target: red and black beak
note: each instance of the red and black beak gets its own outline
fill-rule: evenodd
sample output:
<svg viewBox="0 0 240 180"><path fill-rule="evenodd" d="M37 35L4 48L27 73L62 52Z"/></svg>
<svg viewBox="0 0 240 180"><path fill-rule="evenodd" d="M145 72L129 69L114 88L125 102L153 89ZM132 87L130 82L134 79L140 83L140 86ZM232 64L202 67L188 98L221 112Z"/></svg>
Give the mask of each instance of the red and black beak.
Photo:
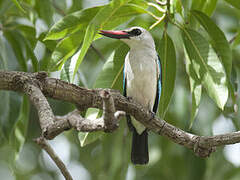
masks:
<svg viewBox="0 0 240 180"><path fill-rule="evenodd" d="M112 31L100 30L100 31L99 35L100 34L107 37L118 39L128 39L130 38L130 34L128 32L124 31Z"/></svg>

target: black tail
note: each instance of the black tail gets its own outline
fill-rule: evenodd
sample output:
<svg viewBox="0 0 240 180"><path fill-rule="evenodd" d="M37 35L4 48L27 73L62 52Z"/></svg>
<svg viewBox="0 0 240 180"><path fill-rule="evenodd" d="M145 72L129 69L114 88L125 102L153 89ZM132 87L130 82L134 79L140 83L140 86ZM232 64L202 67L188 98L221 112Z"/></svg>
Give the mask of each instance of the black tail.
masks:
<svg viewBox="0 0 240 180"><path fill-rule="evenodd" d="M132 139L132 143L131 160L133 164L147 164L149 160L148 147L148 134L146 129L140 136L137 132L134 127Z"/></svg>

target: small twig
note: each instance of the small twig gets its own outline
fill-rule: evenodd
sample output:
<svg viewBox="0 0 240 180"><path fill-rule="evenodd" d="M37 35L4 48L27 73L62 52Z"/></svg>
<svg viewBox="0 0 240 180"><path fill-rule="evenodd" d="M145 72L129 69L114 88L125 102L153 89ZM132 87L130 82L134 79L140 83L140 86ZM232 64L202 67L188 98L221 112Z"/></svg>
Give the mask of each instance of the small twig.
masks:
<svg viewBox="0 0 240 180"><path fill-rule="evenodd" d="M71 175L67 169L64 163L63 162L54 151L47 141L46 141L44 137L40 137L34 140L41 148L45 150L48 154L58 167L65 178L67 180L73 180L72 176Z"/></svg>

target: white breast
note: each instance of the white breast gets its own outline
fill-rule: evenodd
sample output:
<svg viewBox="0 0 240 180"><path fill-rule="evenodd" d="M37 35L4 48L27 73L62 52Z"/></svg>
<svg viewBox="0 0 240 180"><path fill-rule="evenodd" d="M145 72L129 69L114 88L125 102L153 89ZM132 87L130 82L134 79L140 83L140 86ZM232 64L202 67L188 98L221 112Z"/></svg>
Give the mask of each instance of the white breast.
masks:
<svg viewBox="0 0 240 180"><path fill-rule="evenodd" d="M127 96L132 98L136 101L144 106L150 110L154 109L153 108L156 96L157 88L158 67L157 62L157 55L155 49L151 50L147 49L148 50L131 49L127 55L125 59L125 74L127 82L126 87ZM135 120L131 120L137 131L140 135L145 129L146 128Z"/></svg>

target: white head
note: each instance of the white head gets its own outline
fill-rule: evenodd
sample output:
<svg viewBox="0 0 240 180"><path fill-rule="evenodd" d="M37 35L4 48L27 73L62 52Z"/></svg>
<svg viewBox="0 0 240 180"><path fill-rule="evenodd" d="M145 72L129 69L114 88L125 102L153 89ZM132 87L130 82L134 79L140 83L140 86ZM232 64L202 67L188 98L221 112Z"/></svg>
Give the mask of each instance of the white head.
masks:
<svg viewBox="0 0 240 180"><path fill-rule="evenodd" d="M150 33L145 29L141 27L132 27L130 28L125 30L117 31L107 31L101 30L100 33L101 34L108 37L119 39L126 43L130 48L155 48L155 44L153 39Z"/></svg>

